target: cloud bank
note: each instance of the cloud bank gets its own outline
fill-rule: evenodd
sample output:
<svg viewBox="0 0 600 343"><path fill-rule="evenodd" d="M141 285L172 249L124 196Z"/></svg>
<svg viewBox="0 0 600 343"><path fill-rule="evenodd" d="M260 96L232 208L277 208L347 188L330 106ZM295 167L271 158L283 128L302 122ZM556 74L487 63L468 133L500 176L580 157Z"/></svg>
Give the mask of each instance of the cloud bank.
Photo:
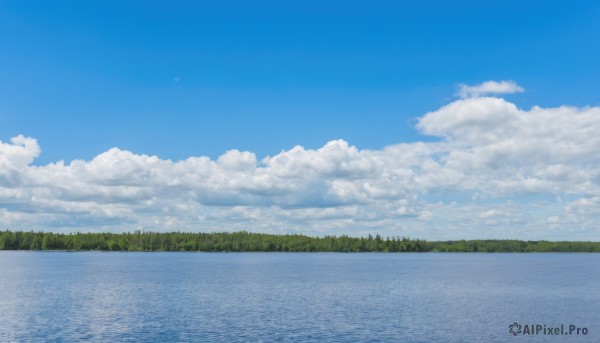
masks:
<svg viewBox="0 0 600 343"><path fill-rule="evenodd" d="M438 141L395 144L380 150L361 150L342 140L334 140L315 150L299 146L260 160L252 152L229 150L215 160L205 157L191 157L185 160L173 161L113 148L89 160L62 161L42 166L31 164L42 151L36 140L19 135L0 145L0 223L3 228L63 231L128 231L139 229L162 231L229 231L244 230L274 233L301 233L313 235L341 234L360 235L376 232L385 235L405 235L430 239L491 238L548 239L598 239L600 219L600 107L571 107L519 109L515 104L496 97L475 97L455 101L418 119L417 128L422 134L437 137Z"/></svg>

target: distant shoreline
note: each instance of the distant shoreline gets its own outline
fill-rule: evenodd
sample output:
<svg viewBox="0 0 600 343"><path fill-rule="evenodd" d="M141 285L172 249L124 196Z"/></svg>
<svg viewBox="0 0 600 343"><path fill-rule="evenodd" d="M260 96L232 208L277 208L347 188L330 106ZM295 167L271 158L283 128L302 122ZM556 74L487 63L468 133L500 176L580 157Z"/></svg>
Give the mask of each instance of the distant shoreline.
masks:
<svg viewBox="0 0 600 343"><path fill-rule="evenodd" d="M519 251L508 251L484 252L480 251L476 252L468 251L434 251L412 252L398 252L360 251L356 252L326 251L197 251L175 250L170 251L166 250L77 250L42 250L20 249L2 249L0 252L28 252L51 253L141 253L186 253L193 254L197 253L216 254L425 254L479 254L483 255L502 254L579 254L593 254L600 253L599 251L527 251L523 252Z"/></svg>
<svg viewBox="0 0 600 343"><path fill-rule="evenodd" d="M314 237L296 234L278 235L245 232L221 233L197 233L171 232L165 233L136 231L132 233L79 233L63 234L46 232L14 231L0 231L0 250L58 251L69 252L81 252L86 251L99 252L110 251L133 252L284 252L332 252L355 253L378 252L417 252L421 253L432 252L522 253L543 252L600 252L600 242L580 241L560 241L556 242L543 240L533 241L511 240L465 240L429 241L404 237L383 237L379 235L363 237L337 236Z"/></svg>

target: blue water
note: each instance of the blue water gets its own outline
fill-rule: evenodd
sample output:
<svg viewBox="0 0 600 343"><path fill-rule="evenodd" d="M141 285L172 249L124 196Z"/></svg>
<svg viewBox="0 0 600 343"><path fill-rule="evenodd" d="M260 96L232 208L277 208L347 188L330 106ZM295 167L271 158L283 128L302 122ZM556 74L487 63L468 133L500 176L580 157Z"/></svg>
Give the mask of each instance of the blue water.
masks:
<svg viewBox="0 0 600 343"><path fill-rule="evenodd" d="M0 254L0 341L95 341L118 342L211 341L240 342L302 341L329 342L381 341L398 342L559 342L563 341L600 342L600 254L407 254L269 253L184 253L4 252ZM515 321L522 324L575 325L588 328L586 336L511 336L507 326Z"/></svg>

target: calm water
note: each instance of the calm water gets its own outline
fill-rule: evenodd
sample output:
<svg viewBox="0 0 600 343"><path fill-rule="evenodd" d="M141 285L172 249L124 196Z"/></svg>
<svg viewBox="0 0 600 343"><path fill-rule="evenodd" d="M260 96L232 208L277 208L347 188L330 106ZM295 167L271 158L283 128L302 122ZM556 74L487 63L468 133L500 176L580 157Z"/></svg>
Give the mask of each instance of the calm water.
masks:
<svg viewBox="0 0 600 343"><path fill-rule="evenodd" d="M558 341L600 342L600 255L590 254L436 254L238 253L134 253L0 252L0 341L134 341L153 342L176 341L309 341L352 342L356 341L449 342L479 341L484 342L533 342ZM534 323L551 325L572 324L588 328L587 337L511 336L507 325L516 321L523 324Z"/></svg>

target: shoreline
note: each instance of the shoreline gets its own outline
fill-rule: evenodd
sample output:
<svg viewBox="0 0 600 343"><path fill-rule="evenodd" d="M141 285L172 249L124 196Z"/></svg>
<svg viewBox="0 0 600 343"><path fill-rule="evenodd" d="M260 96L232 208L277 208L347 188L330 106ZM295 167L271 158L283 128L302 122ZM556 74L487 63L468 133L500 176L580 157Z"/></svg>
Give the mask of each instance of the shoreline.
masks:
<svg viewBox="0 0 600 343"><path fill-rule="evenodd" d="M62 233L0 230L0 250L51 251L79 252L83 251L96 252L116 251L121 252L304 252L326 252L357 253L376 252L383 253L428 252L451 253L463 252L476 253L521 253L544 252L600 252L600 242L584 241L562 241L499 239L451 240L441 241L430 241L405 237L383 237L378 234L364 237L336 236L314 237L296 234L276 235L242 231L238 232L203 233L167 232L163 233L136 231L132 233L74 233L66 234Z"/></svg>

